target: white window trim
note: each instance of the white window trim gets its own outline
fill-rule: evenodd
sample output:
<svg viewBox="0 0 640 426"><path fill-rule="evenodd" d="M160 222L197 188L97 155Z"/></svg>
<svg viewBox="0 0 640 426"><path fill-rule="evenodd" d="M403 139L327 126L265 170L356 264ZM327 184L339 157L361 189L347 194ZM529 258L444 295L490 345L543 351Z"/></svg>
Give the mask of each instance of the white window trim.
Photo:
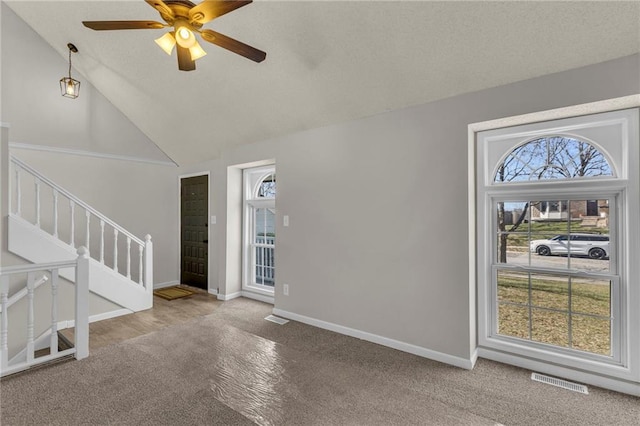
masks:
<svg viewBox="0 0 640 426"><path fill-rule="evenodd" d="M619 220L625 223L627 230L626 235L621 235L618 244L627 255L624 274L628 279L629 285L627 297L624 308L625 323L629 327L622 330L629 343L625 349L624 357L629 361L627 367L609 366L604 373L600 373L553 364L542 351L537 359L485 347L480 341L481 335L479 321L486 317L486 303L478 297L478 283L486 282L486 277L478 277L478 264L488 259L478 259L476 234L485 230L477 229L477 212L486 211L487 206L478 206L476 202L476 190L477 180L486 178L479 175L476 164L477 133L483 131L587 115L640 107L640 94L625 97L477 123L468 125L468 194L469 212L468 216L469 238L469 305L476 309L471 309L469 321L473 360L478 356L514 365L564 377L631 394L640 395L640 321L640 265L629 257L640 254L640 225L633 220L640 208L640 201L637 196L640 183L637 167L630 170L616 170L616 176L626 177L632 189L626 189L636 196L628 196L626 206L619 206ZM590 192L599 192L606 189L612 182L594 180L589 182ZM638 157L638 144L633 143L628 147L630 156ZM509 186L516 192L520 184L513 183ZM538 183L525 182L529 189ZM588 367L589 361L583 360L584 365ZM563 358L562 353L553 356Z"/></svg>
<svg viewBox="0 0 640 426"><path fill-rule="evenodd" d="M251 232L252 219L250 216L251 208L275 208L275 199L263 198L257 198L252 195L256 193L257 187L266 176L276 173L275 163L270 165L243 169L243 196L242 253L242 290L246 292L251 292L266 296L274 296L275 285L272 287L254 283L252 279L254 266L252 261L251 238L250 230Z"/></svg>
<svg viewBox="0 0 640 426"><path fill-rule="evenodd" d="M532 351L539 359L549 362L566 362L574 366L584 363L591 371L618 376L628 374L625 367L628 363L626 347L626 339L621 338L625 333L625 325L619 316L624 315L625 308L620 301L619 272L615 266L619 262L611 262L611 272L601 274L603 278L610 278L615 282L611 289L612 313L614 323L611 344L614 353L612 357L578 351L568 348L547 349L548 345L534 341L526 341L526 349L522 348L521 340L496 333L496 320L494 316L497 299L492 281L495 266L487 268L484 280L487 284L479 289L479 312L486 316L487 323L478 325L480 346L499 350L508 350L523 356L531 356ZM581 194L580 198L612 199L616 200L615 211L621 210L622 190L613 186L609 191L597 192L574 190L557 190L553 182L554 191L547 189L543 192L527 194L526 200L521 196L522 192L489 191L486 195L486 200L489 210L495 201L526 201L530 199L553 199L576 198L576 193ZM496 238L486 238L484 250L486 261L491 264L491 256L497 252ZM617 232L611 232L611 259L617 259L617 254L622 252ZM571 270L547 270L537 267L531 268L540 272L561 275L574 276ZM492 216L486 218L491 223L486 231L489 236L498 235ZM610 216L610 229L616 229L618 225L616 218L621 215L615 213ZM579 186L588 186L589 182L579 182ZM507 263L503 269L510 269ZM597 276L597 273L587 274ZM483 306L482 300L486 301Z"/></svg>

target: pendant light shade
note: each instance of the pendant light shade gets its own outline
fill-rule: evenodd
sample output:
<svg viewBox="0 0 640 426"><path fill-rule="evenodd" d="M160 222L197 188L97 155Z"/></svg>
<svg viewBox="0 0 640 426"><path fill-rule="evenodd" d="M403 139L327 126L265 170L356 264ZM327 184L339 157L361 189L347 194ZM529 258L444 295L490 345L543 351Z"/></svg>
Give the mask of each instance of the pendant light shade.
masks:
<svg viewBox="0 0 640 426"><path fill-rule="evenodd" d="M60 87L62 96L74 99L79 96L80 85L80 81L76 80L71 77L71 53L77 53L78 49L72 43L68 43L67 46L69 50L69 70L68 77L63 77L60 81Z"/></svg>
<svg viewBox="0 0 640 426"><path fill-rule="evenodd" d="M155 39L155 42L169 55L171 55L172 51L176 44L176 40L173 34L173 32L168 32L161 37L157 39Z"/></svg>
<svg viewBox="0 0 640 426"><path fill-rule="evenodd" d="M202 48L198 42L196 41L193 46L189 48L191 59L194 61L206 55L207 54Z"/></svg>

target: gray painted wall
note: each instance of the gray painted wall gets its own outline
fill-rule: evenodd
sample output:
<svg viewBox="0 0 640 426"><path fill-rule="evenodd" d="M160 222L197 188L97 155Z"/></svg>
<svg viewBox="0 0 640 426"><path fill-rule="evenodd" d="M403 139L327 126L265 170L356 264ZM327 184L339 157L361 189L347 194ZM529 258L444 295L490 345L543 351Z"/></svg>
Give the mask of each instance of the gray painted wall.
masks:
<svg viewBox="0 0 640 426"><path fill-rule="evenodd" d="M312 130L227 151L220 160L180 169L180 173L212 171L212 212L219 223L211 228L215 249L210 251L210 285L227 295L239 290L239 198L237 193L238 173L232 166L267 159L276 159L278 182L277 209L276 297L274 307L293 313L375 334L464 359L470 358L475 346L474 311L470 305L467 209L467 126L471 123L640 93L640 55L635 55L608 62L379 115L347 123ZM282 283L290 284L290 296L282 296ZM290 227L282 227L282 217L290 215Z"/></svg>

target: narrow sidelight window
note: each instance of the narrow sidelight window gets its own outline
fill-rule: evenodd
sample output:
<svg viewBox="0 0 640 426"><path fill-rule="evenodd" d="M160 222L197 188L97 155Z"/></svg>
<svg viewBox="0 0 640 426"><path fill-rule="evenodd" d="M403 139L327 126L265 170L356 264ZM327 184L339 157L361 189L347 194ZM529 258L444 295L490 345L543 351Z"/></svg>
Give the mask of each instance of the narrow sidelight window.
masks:
<svg viewBox="0 0 640 426"><path fill-rule="evenodd" d="M249 290L272 293L275 283L275 242L276 236L275 223L276 181L275 166L248 169L244 170L244 238L243 261L243 288Z"/></svg>

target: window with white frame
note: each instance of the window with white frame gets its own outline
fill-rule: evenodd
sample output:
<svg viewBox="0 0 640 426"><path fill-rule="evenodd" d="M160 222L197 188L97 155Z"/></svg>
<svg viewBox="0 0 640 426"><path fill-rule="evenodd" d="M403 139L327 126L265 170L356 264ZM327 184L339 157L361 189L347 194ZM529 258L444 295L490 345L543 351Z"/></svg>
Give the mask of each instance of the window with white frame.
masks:
<svg viewBox="0 0 640 426"><path fill-rule="evenodd" d="M482 348L625 378L631 376L630 353L638 350L637 336L629 333L630 294L638 294L637 282L629 279L634 266L631 260L639 249L628 237L637 234L638 182L638 109L633 109L486 131L478 133L476 190L478 241L477 251L478 281L479 344Z"/></svg>
<svg viewBox="0 0 640 426"><path fill-rule="evenodd" d="M245 169L243 173L244 191L244 224L243 228L244 234L243 263L243 288L249 290L272 294L275 282L275 218L276 182L275 165L255 168Z"/></svg>

